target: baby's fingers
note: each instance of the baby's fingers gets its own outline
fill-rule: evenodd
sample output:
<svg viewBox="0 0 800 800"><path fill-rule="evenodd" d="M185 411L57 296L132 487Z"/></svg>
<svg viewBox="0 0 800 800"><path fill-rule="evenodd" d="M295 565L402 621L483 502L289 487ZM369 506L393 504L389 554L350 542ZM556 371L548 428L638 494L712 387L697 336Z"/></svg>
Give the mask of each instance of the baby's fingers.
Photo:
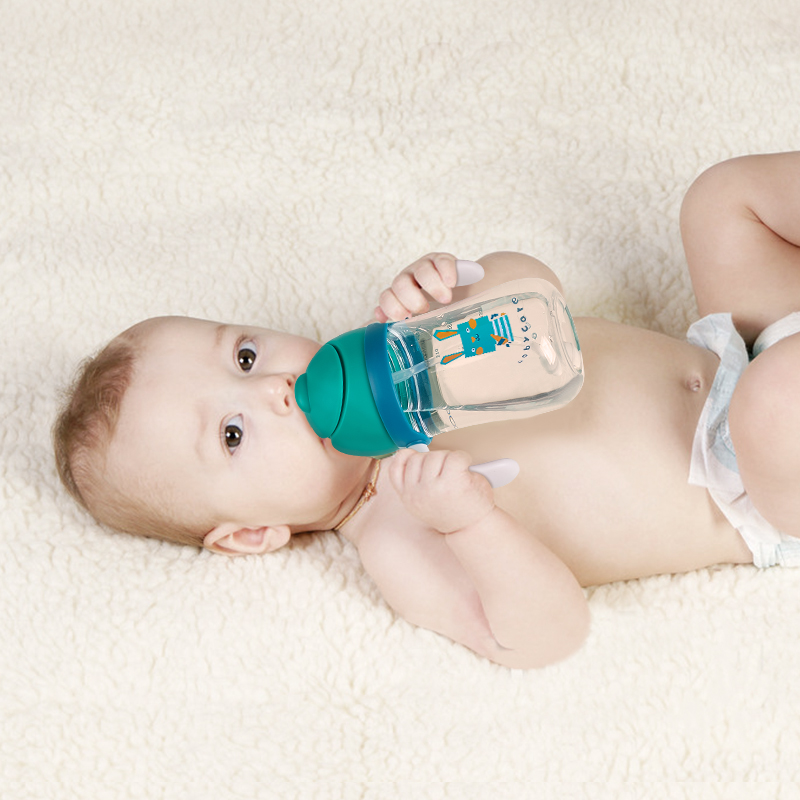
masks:
<svg viewBox="0 0 800 800"><path fill-rule="evenodd" d="M391 457L389 467L389 477L396 491L401 495L404 491L409 480L412 479L412 472L407 472L408 462L415 456L415 451L408 449L401 449Z"/></svg>
<svg viewBox="0 0 800 800"><path fill-rule="evenodd" d="M405 319L413 314L398 298L393 288L383 290L379 298L379 305L375 310L376 319L380 322L396 321Z"/></svg>
<svg viewBox="0 0 800 800"><path fill-rule="evenodd" d="M409 268L396 276L392 283L390 291L396 301L402 308L407 309L410 315L415 315L423 313L428 310L429 306L428 300L414 271Z"/></svg>
<svg viewBox="0 0 800 800"><path fill-rule="evenodd" d="M440 473L445 480L452 480L459 476L466 475L471 481L471 475L468 471L471 464L471 457L466 451L455 450L451 451L442 451L446 456L441 465L440 469Z"/></svg>
<svg viewBox="0 0 800 800"><path fill-rule="evenodd" d="M379 306L375 311L376 318L380 321L399 320L426 312L429 308L428 296L445 305L452 301L452 289L457 283L457 273L455 257L444 252L423 257L406 268L395 277L390 288L384 291L379 298Z"/></svg>
<svg viewBox="0 0 800 800"><path fill-rule="evenodd" d="M390 477L395 488L400 494L420 487L429 485L440 476L447 451L418 452L410 448L399 450L393 457L390 472Z"/></svg>
<svg viewBox="0 0 800 800"><path fill-rule="evenodd" d="M427 256L412 265L412 274L417 286L444 306L452 301L452 288L456 285L457 279L456 258L449 254L439 253Z"/></svg>

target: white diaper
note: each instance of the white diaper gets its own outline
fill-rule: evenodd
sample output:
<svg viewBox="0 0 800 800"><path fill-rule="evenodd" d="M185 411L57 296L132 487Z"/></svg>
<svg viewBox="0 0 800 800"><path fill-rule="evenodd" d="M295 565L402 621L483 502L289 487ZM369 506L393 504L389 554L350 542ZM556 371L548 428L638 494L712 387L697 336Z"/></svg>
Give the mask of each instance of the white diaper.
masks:
<svg viewBox="0 0 800 800"><path fill-rule="evenodd" d="M707 316L692 325L687 334L687 341L716 353L721 360L711 389L701 414L694 438L689 483L707 488L711 496L729 521L740 533L753 555L753 562L757 567L781 566L800 566L800 539L782 533L765 520L755 508L743 487L728 426L728 411L735 386L750 360L745 343L735 327L730 314L720 313ZM787 336L800 332L800 313L795 312L765 329L754 344L753 357Z"/></svg>

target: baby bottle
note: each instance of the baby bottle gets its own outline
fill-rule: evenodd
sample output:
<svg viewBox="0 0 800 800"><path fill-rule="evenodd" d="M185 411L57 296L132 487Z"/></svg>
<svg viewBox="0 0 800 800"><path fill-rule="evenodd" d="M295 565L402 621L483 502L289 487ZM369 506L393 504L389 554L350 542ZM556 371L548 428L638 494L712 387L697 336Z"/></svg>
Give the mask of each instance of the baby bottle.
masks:
<svg viewBox="0 0 800 800"><path fill-rule="evenodd" d="M577 334L569 311L559 290L543 278L524 278L501 284L473 297L400 322L372 324L332 339L319 350L295 384L296 401L318 436L329 439L340 453L384 457L403 447L425 447L434 435L471 425L535 415L560 408L576 397L583 383L583 363ZM459 286L482 278L483 270L477 263L458 261Z"/></svg>

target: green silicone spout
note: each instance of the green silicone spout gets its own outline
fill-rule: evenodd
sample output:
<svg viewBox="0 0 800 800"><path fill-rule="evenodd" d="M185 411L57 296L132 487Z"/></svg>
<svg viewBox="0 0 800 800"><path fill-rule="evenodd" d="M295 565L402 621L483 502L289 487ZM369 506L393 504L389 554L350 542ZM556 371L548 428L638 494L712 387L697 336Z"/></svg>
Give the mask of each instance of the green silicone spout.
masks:
<svg viewBox="0 0 800 800"><path fill-rule="evenodd" d="M333 447L343 453L380 458L389 455L398 449L382 420L375 401L367 372L364 350L366 328L361 328L341 335L331 340L320 349L311 361L306 372L298 377L295 388L295 394L298 405L305 414L312 428L319 437L330 438Z"/></svg>

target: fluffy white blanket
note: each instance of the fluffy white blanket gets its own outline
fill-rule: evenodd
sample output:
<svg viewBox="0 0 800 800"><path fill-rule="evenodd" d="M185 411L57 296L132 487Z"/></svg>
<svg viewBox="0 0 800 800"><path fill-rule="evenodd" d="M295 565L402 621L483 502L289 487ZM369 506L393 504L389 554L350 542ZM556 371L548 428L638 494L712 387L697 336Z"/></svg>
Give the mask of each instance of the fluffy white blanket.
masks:
<svg viewBox="0 0 800 800"><path fill-rule="evenodd" d="M124 327L149 315L175 313L276 326L324 340L365 320L394 272L424 252L444 248L468 259L496 249L517 249L540 256L562 276L574 314L598 314L681 336L695 313L676 221L683 192L703 167L734 154L800 147L800 2L796 0L510 0L336 0L326 3L242 0L1 0L0 5L0 258L3 330L0 411L0 796L5 800L57 798L796 797L787 781L800 778L800 572L730 567L606 586L590 592L594 628L584 651L561 665L532 673L510 672L394 617L364 575L352 548L333 534L309 539L271 557L234 560L106 533L75 509L57 483L48 436L58 396L80 359Z"/></svg>

